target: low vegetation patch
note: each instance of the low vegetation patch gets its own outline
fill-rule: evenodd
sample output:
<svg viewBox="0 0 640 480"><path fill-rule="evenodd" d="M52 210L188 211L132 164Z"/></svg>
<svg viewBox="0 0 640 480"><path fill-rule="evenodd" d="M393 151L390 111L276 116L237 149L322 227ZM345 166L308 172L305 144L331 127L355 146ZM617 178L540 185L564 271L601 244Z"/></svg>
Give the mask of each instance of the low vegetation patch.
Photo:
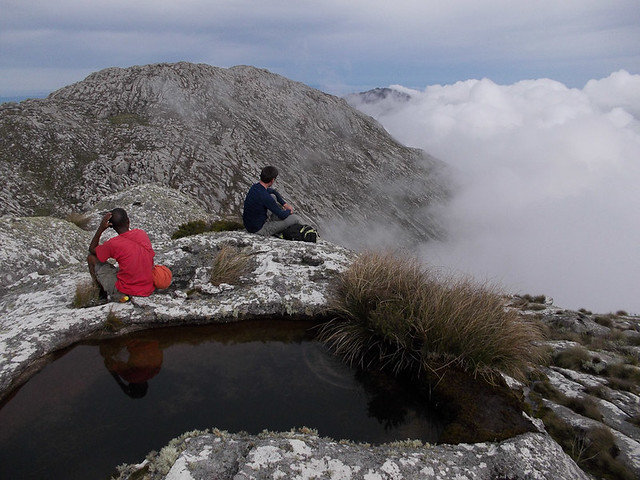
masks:
<svg viewBox="0 0 640 480"><path fill-rule="evenodd" d="M545 295L538 295L534 296L529 294L525 294L523 295L516 295L514 298L513 305L524 310L531 310L536 311L543 310L547 308L546 301L547 300Z"/></svg>
<svg viewBox="0 0 640 480"><path fill-rule="evenodd" d="M232 284L236 284L243 275L247 273L250 263L250 256L242 252L237 248L229 245L224 245L215 257L211 270L211 283L216 286L223 283Z"/></svg>
<svg viewBox="0 0 640 480"><path fill-rule="evenodd" d="M92 280L84 282L80 282L76 285L76 289L72 304L73 308L85 308L95 306L100 303L99 292L99 288Z"/></svg>
<svg viewBox="0 0 640 480"><path fill-rule="evenodd" d="M553 358L553 364L559 367L587 373L599 375L606 378L610 388L627 391L634 393L640 393L640 368L633 365L620 363L605 363L596 355L594 355L583 347L573 347L557 353Z"/></svg>
<svg viewBox="0 0 640 480"><path fill-rule="evenodd" d="M533 391L545 398L553 402L564 406L583 416L602 422L602 415L595 400L588 395L581 397L570 397L561 392L550 383L548 379L542 379L534 383L533 387Z"/></svg>
<svg viewBox="0 0 640 480"><path fill-rule="evenodd" d="M600 373L589 367L593 364L593 357L588 350L582 347L572 347L558 352L553 358L553 364L559 367L589 373ZM604 364L603 366L601 372L604 368Z"/></svg>
<svg viewBox="0 0 640 480"><path fill-rule="evenodd" d="M235 231L245 229L242 223L236 220L230 219L222 219L212 222L207 222L203 220L197 220L185 223L180 225L177 231L172 234L172 239L177 239L188 236L209 232Z"/></svg>
<svg viewBox="0 0 640 480"><path fill-rule="evenodd" d="M456 366L475 375L480 374L491 380L500 372L522 379L529 363L542 361L543 350L539 345L542 335L538 324L520 316L514 309L505 309L505 296L494 288L465 279L442 278L423 268L416 260L384 253L369 252L360 255L340 277L332 307L335 318L321 327L320 338L351 364L389 368L396 372L406 370L420 373L443 373L448 366Z"/></svg>
<svg viewBox="0 0 640 480"><path fill-rule="evenodd" d="M538 417L542 419L548 432L563 449L582 469L598 478L613 480L631 480L636 478L634 473L622 462L618 458L619 450L615 443L613 435L607 427L596 427L588 429L575 428L555 414L551 409L544 407L538 411Z"/></svg>
<svg viewBox="0 0 640 480"><path fill-rule="evenodd" d="M609 387L621 390L628 391L636 394L640 393L640 368L631 365L617 364L609 364L603 373L607 376Z"/></svg>
<svg viewBox="0 0 640 480"><path fill-rule="evenodd" d="M111 308L108 313L106 318L102 326L103 330L110 332L116 332L124 327L124 323Z"/></svg>

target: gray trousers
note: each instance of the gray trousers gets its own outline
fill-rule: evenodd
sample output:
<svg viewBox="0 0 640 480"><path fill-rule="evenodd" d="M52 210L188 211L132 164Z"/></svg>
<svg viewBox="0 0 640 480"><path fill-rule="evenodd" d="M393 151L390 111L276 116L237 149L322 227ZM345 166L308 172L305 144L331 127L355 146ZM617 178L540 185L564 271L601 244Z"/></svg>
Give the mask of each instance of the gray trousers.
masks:
<svg viewBox="0 0 640 480"><path fill-rule="evenodd" d="M291 214L283 220L279 219L276 215L271 215L267 220L261 229L256 232L257 234L265 236L269 236L274 235L281 232L291 225L297 224L301 224L302 220L295 214Z"/></svg>
<svg viewBox="0 0 640 480"><path fill-rule="evenodd" d="M118 268L108 262L103 263L98 261L95 266L95 271L96 279L107 293L110 299L118 298L119 299L122 295L115 286L117 279Z"/></svg>

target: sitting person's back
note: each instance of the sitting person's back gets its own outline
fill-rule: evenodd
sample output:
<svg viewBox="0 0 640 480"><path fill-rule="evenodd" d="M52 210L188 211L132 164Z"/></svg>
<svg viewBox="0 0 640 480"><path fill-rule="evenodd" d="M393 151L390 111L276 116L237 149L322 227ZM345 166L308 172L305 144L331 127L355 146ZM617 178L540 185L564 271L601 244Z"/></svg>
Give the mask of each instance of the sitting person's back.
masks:
<svg viewBox="0 0 640 480"><path fill-rule="evenodd" d="M149 296L154 290L152 270L154 263L154 252L148 235L142 229L129 229L129 220L125 211L119 207L105 214L89 248L90 253L87 259L90 272L92 276L101 289L102 296L108 295L112 300L120 300L124 295L143 296ZM99 242L101 234L111 226L119 234L100 245ZM109 257L115 259L118 263L118 269L108 262Z"/></svg>
<svg viewBox="0 0 640 480"><path fill-rule="evenodd" d="M252 185L245 198L243 210L243 223L248 232L268 236L280 233L290 225L302 223L300 218L293 213L293 209L272 186L278 175L278 170L272 166L266 166L261 172L259 182Z"/></svg>

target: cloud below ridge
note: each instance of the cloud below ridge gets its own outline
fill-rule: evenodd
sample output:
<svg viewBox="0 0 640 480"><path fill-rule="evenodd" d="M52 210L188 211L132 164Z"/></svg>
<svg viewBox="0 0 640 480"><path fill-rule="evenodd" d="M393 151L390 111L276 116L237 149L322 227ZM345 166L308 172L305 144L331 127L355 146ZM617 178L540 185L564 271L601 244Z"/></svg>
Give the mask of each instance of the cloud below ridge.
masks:
<svg viewBox="0 0 640 480"><path fill-rule="evenodd" d="M522 81L511 85L498 85L487 79L466 81L444 86L434 85L420 91L397 86L391 87L411 95L411 101L402 102L390 97L380 103L357 106L381 122L390 133L404 144L420 148L453 166L458 190L452 201L441 213L451 235L443 243L423 245L421 254L429 264L500 284L513 293L546 294L554 298L556 304L568 308L586 308L600 313L621 310L640 313L640 223L638 219L640 214L640 76L621 70L603 79L589 81L584 89L571 89L558 82L546 79Z"/></svg>

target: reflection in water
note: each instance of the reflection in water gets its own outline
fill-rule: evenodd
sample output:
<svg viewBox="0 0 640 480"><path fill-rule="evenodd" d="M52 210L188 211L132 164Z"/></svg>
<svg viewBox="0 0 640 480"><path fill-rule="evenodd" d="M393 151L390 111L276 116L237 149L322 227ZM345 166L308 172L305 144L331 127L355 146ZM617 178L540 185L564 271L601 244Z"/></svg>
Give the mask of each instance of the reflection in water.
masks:
<svg viewBox="0 0 640 480"><path fill-rule="evenodd" d="M75 347L46 367L22 387L0 410L0 478L63 478L68 479L108 478L118 464L139 462L150 450L159 450L172 439L187 431L217 427L231 432L246 431L255 435L264 430L283 431L303 427L315 428L321 436L366 442L375 444L411 438L429 442L436 442L444 427L444 421L430 406L430 402L404 383L376 372L357 372L345 365L314 339L312 324L299 322L245 322L237 324L161 329L137 333L125 338ZM125 394L114 386L114 378Z"/></svg>
<svg viewBox="0 0 640 480"><path fill-rule="evenodd" d="M163 353L157 340L132 339L117 339L101 343L99 350L104 360L105 366L125 393L132 398L141 398L146 395L148 388L148 381L159 373L162 365Z"/></svg>

